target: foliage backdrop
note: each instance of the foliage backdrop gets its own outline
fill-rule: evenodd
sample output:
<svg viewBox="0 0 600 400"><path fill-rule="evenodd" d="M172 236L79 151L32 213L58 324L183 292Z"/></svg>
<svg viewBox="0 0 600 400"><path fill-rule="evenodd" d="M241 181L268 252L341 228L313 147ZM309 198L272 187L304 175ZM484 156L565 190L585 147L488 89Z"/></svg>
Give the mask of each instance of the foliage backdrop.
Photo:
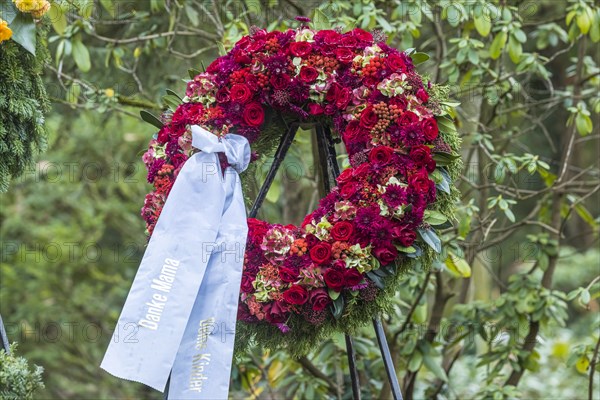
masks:
<svg viewBox="0 0 600 400"><path fill-rule="evenodd" d="M418 69L452 88L452 97L461 103L454 121L463 138L464 173L458 184L463 194L457 226L444 232L445 255L430 268L409 272L400 285L394 312L384 317L385 327L406 398L481 398L534 397L587 398L591 390L600 393L598 377L590 372L598 368L599 218L598 116L600 9L593 1L502 1L490 0L432 1L308 1L284 0L252 1L170 0L130 1L56 0L45 21L51 26L47 41L53 61L45 67L45 86L54 103L48 121L48 151L0 198L1 272L0 308L11 340L20 341L20 352L44 368L45 390L39 398L160 398L160 394L99 372L98 367L144 248L143 223L138 213L148 187L140 157L155 129L138 118L140 108L159 114L166 88L182 93L188 68L200 69L256 25L278 30L294 24L295 15L310 15L316 28L336 26L383 30L391 44L401 49L416 48L432 57ZM258 346L238 361L233 376L232 397L349 398L351 394L342 337L334 337L304 359L292 360L285 353L269 354ZM299 135L271 192L262 217L274 222L296 222L314 206L319 194L309 132ZM355 339L364 397L389 398L390 392L372 330L368 327ZM257 170L258 183L268 168L268 163Z"/></svg>

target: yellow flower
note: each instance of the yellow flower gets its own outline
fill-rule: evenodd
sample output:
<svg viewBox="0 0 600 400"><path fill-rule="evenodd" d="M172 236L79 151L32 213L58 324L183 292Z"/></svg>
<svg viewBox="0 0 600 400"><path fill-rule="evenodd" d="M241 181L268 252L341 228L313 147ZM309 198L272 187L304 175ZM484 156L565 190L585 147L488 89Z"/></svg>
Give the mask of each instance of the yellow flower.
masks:
<svg viewBox="0 0 600 400"><path fill-rule="evenodd" d="M111 98L113 97L115 93L113 89L111 88L109 88L104 90L104 95L105 93L106 97Z"/></svg>
<svg viewBox="0 0 600 400"><path fill-rule="evenodd" d="M42 17L49 9L50 5L49 1L45 0L12 0L19 11L27 13L31 13L33 17L38 18Z"/></svg>
<svg viewBox="0 0 600 400"><path fill-rule="evenodd" d="M10 39L12 35L12 30L8 27L8 23L0 18L0 43L2 42Z"/></svg>

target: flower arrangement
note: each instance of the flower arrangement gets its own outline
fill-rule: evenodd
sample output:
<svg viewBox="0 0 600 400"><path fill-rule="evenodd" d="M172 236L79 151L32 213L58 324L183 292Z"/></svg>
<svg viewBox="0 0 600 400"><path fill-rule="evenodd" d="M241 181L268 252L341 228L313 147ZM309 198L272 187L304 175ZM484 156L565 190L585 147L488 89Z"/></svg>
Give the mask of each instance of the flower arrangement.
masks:
<svg viewBox="0 0 600 400"><path fill-rule="evenodd" d="M255 29L236 43L230 52L219 58L188 82L185 99L171 115L163 116L165 122L143 157L154 190L146 196L142 214L151 233L179 170L193 151L189 126L197 123L219 136L233 131L246 137L253 146L253 160L259 157L257 150L262 143L277 143L264 136L276 136L277 118L330 124L343 140L351 165L337 179L337 185L304 220L301 226L279 225L250 218L238 318L243 339L258 333L265 344L295 344L309 337L314 340L330 331L352 329L384 308L400 272L421 259L430 260L435 252L440 252L440 242L433 226L448 224L456 194L450 183L459 170L458 139L450 119L443 117L451 109L443 98L443 90L423 80L417 73L410 56L387 45L384 37L357 28L345 33L335 30L314 30L305 25L283 32Z"/></svg>

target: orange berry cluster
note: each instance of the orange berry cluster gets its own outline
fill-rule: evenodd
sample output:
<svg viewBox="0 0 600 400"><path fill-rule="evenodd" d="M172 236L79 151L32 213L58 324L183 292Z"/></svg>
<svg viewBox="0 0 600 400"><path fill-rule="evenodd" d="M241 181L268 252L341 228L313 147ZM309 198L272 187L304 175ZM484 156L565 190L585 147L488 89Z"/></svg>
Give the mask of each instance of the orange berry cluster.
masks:
<svg viewBox="0 0 600 400"><path fill-rule="evenodd" d="M169 175L173 172L174 168L174 166L169 164L163 164L163 165L157 174L161 176Z"/></svg>
<svg viewBox="0 0 600 400"><path fill-rule="evenodd" d="M281 47L277 38L272 38L268 40L267 40L265 44L265 48L268 52L275 53L279 51Z"/></svg>
<svg viewBox="0 0 600 400"><path fill-rule="evenodd" d="M370 61L369 64L362 68L362 74L364 77L368 76L372 76L376 77L376 76L378 72L382 67L384 62L383 58L376 56L377 57L373 57Z"/></svg>
<svg viewBox="0 0 600 400"><path fill-rule="evenodd" d="M325 73L331 73L338 68L339 62L334 58L326 56L313 54L308 57L308 64L316 68L322 68Z"/></svg>
<svg viewBox="0 0 600 400"><path fill-rule="evenodd" d="M348 243L346 242L335 241L332 245L332 249L331 249L333 257L336 259L344 258L342 254L343 251L348 249L350 247Z"/></svg>
<svg viewBox="0 0 600 400"><path fill-rule="evenodd" d="M378 134L383 134L392 122L396 119L399 114L399 110L395 107L392 111L385 102L380 102L372 106L374 110L379 119L372 131Z"/></svg>
<svg viewBox="0 0 600 400"><path fill-rule="evenodd" d="M299 256L306 254L308 250L308 246L306 240L302 238L298 239L296 239L292 244L290 250L290 254L295 254Z"/></svg>

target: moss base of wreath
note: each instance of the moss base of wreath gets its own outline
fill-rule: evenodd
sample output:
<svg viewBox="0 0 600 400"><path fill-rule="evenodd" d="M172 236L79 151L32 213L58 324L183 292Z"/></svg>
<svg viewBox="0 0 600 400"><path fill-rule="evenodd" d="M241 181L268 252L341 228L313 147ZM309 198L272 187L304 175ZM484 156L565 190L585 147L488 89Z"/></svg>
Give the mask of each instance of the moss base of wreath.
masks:
<svg viewBox="0 0 600 400"><path fill-rule="evenodd" d="M327 339L340 331L354 336L359 329L371 323L374 318L391 311L393 304L393 298L400 282L407 271L420 268L429 269L437 254L428 246L419 258L406 263L400 268L395 267L393 274L383 279L384 284L371 301L351 302L352 296L346 294L344 314L338 319L326 319L322 325L314 326L310 325L298 315L292 315L287 323L290 329L284 335L276 326L265 323L245 323L239 320L236 326L236 356L241 356L249 348L254 346L274 350L286 350L293 358L300 358L315 349ZM253 146L264 159L272 156L282 135L293 121L286 121L281 115L273 114L268 116L270 122L264 125L269 128L261 132L261 137ZM450 220L455 220L455 204L460 200L460 192L452 185L450 194L438 191L438 200L430 207L443 214ZM242 177L245 193L255 193L255 170L257 163L252 163ZM460 152L461 140L455 132L444 132L440 130L440 136L456 155ZM446 168L453 182L459 178L463 161L459 158L452 161ZM443 88L440 92L432 91L442 102L448 95ZM246 203L251 205L254 199L248 198Z"/></svg>

